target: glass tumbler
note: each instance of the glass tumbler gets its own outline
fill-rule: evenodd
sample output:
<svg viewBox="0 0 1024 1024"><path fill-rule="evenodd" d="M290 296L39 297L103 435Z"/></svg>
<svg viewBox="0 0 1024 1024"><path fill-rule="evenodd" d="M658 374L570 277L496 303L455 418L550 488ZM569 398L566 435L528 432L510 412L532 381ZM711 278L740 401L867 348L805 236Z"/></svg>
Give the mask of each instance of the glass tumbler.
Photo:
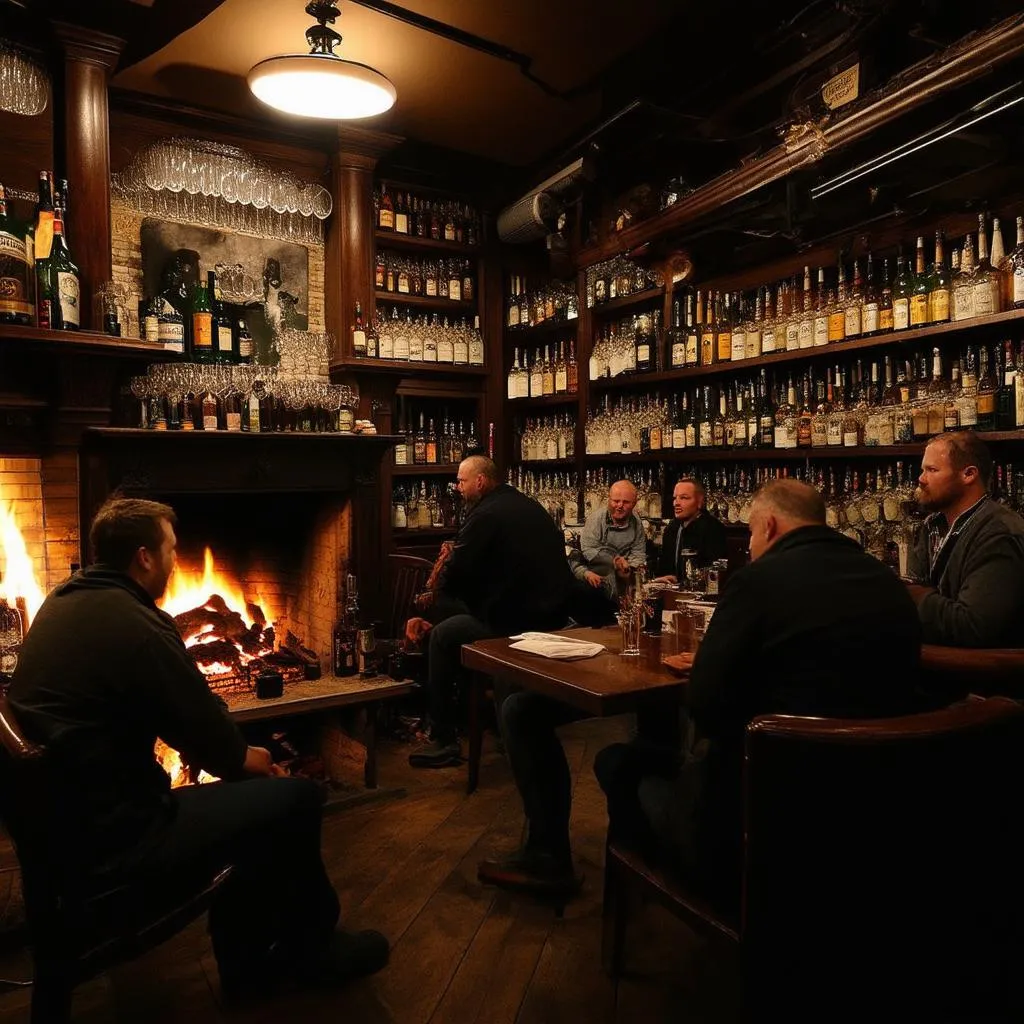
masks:
<svg viewBox="0 0 1024 1024"><path fill-rule="evenodd" d="M618 618L621 631L621 648L620 655L625 656L639 656L640 652L639 642L642 618L642 607L638 606L633 609L628 609L619 613Z"/></svg>

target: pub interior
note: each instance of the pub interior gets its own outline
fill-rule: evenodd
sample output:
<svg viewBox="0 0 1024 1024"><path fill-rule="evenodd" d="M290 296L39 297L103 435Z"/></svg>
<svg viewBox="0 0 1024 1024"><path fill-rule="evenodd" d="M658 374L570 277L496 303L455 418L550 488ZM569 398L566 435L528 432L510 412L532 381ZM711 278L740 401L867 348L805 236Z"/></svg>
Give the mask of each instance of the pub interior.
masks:
<svg viewBox="0 0 1024 1024"><path fill-rule="evenodd" d="M685 4L672 0L463 3L456 0L0 0L0 1021L322 1020L547 1022L569 1014L604 1021L808 1019L1022 1020L1024 901L1014 857L1024 714L1024 13L1007 0L971 5L941 0ZM30 692L45 654L89 679L114 672L88 661L113 620L41 639L47 612L108 564L89 543L96 513L137 498L173 507L177 565L165 575L145 542L119 572L154 623L174 622L191 675L265 776L297 776L322 800L322 860L345 926L390 947L387 965L345 952L343 984L307 984L314 972L289 966L289 984L240 994L206 925L254 868L232 852L187 892L124 888L134 909L96 909L56 866L85 853L95 823L56 811L68 767ZM664 838L710 750L729 751L735 849L727 896ZM181 792L240 785L158 735L153 757ZM707 767L696 785L701 816L716 794Z"/></svg>

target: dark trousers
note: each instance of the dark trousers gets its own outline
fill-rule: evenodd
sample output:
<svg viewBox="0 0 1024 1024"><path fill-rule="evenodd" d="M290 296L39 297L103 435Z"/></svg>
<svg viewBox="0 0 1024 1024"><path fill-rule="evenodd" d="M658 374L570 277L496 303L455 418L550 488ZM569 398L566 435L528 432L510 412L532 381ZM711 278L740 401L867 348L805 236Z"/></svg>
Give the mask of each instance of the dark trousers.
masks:
<svg viewBox="0 0 1024 1024"><path fill-rule="evenodd" d="M459 687L466 674L461 662L461 648L463 644L500 635L483 622L471 615L462 603L448 601L438 607L439 619L428 634L428 657L427 678L430 716L432 723L432 737L436 742L451 743L456 741L459 703Z"/></svg>
<svg viewBox="0 0 1024 1024"><path fill-rule="evenodd" d="M321 861L322 792L309 780L293 778L256 778L245 781L186 787L173 791L177 814L142 869L168 878L194 871L212 870L225 862L234 865L232 875L216 897L209 914L209 929L220 972L240 974L291 968L325 948L337 922L341 907Z"/></svg>
<svg viewBox="0 0 1024 1024"><path fill-rule="evenodd" d="M537 852L547 853L560 860L570 861L569 824L571 805L571 775L562 745L555 732L558 727L588 717L585 713L539 694L517 689L499 678L494 680L494 690L497 715L507 757L521 798L528 823L527 847Z"/></svg>

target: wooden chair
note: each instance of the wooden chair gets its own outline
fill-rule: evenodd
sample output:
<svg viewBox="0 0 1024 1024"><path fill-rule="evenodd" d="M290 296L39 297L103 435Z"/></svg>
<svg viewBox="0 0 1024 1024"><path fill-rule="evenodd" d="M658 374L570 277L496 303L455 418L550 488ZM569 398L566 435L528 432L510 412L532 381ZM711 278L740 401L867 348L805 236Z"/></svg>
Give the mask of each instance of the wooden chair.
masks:
<svg viewBox="0 0 1024 1024"><path fill-rule="evenodd" d="M1024 707L1005 697L970 700L940 711L886 720L840 720L765 715L747 726L744 774L745 841L740 915L731 919L671 872L653 869L637 853L618 843L609 843L605 879L604 946L606 968L614 975L621 969L627 914L638 891L656 899L697 930L736 950L742 964L748 1017L784 1014L790 1019L844 1020L853 1018L991 1020L1023 1019L1017 969L1024 944L1024 889L1020 869L1019 819L1024 779Z"/></svg>
<svg viewBox="0 0 1024 1024"><path fill-rule="evenodd" d="M63 1024L71 1019L72 992L77 985L115 965L134 958L168 939L204 912L232 869L227 864L199 877L171 880L162 878L83 895L65 877L69 843L74 839L61 834L60 822L46 808L54 806L53 793L61 781L54 776L46 748L26 739L12 714L5 697L0 697L0 813L13 841L21 869L29 938L33 953L32 1024Z"/></svg>
<svg viewBox="0 0 1024 1024"><path fill-rule="evenodd" d="M949 700L959 699L969 693L984 696L1005 696L1024 700L1024 649L997 649L963 648L924 644L921 653L921 685L927 692L947 696Z"/></svg>
<svg viewBox="0 0 1024 1024"><path fill-rule="evenodd" d="M414 604L414 597L424 589L433 567L433 563L427 559L409 555L391 554L389 558L389 568L391 583L391 609L390 618L387 624L387 637L398 638L404 635L405 623L411 617L419 613Z"/></svg>

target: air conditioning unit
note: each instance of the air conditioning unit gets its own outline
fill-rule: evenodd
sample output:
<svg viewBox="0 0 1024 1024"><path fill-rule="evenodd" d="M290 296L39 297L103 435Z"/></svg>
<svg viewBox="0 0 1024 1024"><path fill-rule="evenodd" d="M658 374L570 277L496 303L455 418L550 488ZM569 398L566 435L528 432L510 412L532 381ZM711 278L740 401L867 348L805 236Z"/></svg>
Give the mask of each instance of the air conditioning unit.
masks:
<svg viewBox="0 0 1024 1024"><path fill-rule="evenodd" d="M547 192L536 192L522 198L512 205L502 210L497 219L498 236L502 242L515 244L528 242L543 238L553 231L562 208L560 203Z"/></svg>
<svg viewBox="0 0 1024 1024"><path fill-rule="evenodd" d="M507 243L523 243L543 238L557 230L558 217L563 211L565 202L573 202L570 194L579 186L593 178L593 167L588 159L580 158L542 182L528 194L502 211L498 216L497 227L500 240Z"/></svg>

